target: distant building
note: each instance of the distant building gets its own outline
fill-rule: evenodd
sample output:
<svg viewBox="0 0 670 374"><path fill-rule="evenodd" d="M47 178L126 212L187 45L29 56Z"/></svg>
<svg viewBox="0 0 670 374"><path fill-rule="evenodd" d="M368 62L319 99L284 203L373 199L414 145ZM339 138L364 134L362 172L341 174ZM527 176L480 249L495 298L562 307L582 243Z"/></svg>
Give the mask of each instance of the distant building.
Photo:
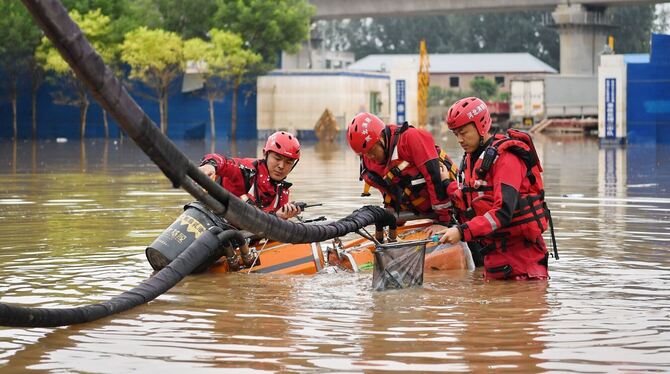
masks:
<svg viewBox="0 0 670 374"><path fill-rule="evenodd" d="M391 78L389 74L365 72L355 72L341 69L337 70L323 70L299 69L297 70L276 70L257 78L257 120L258 138L264 138L276 130L287 130L296 134L301 140L305 139L316 138L315 126L326 108L332 113L342 131L354 115L363 111L371 111L388 121L392 99L390 91Z"/></svg>
<svg viewBox="0 0 670 374"><path fill-rule="evenodd" d="M599 70L598 84L599 112L599 136L602 141L609 143L670 143L670 72L670 35L652 34L651 41L651 53L647 55L602 55Z"/></svg>
<svg viewBox="0 0 670 374"><path fill-rule="evenodd" d="M469 54L430 54L430 85L458 91L470 89L470 82L477 77L482 77L496 82L499 86L501 92L509 92L509 82L517 77L531 75L535 76L552 75L559 73L555 69L528 53L473 53ZM386 72L390 67L399 63L410 64L416 64L418 70L419 54L374 54L361 59L350 65L348 69L357 71Z"/></svg>
<svg viewBox="0 0 670 374"><path fill-rule="evenodd" d="M322 48L322 43L320 38L313 38L308 42L304 42L301 49L295 54L289 54L282 50L280 68L282 70L307 69L316 69L320 70L329 69L342 69L346 68L354 62L355 58L353 52L332 51Z"/></svg>

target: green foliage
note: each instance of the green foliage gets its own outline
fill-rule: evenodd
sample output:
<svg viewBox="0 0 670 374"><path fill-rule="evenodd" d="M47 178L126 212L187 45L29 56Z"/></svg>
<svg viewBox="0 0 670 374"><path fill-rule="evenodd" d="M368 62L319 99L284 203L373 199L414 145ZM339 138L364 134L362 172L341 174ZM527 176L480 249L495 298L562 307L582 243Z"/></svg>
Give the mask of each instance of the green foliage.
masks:
<svg viewBox="0 0 670 374"><path fill-rule="evenodd" d="M536 11L518 13L496 13L476 15L472 14L444 15L434 15L407 17L354 19L341 21L321 22L318 27L325 31L327 48L338 50L348 50L354 52L357 59L373 53L417 53L421 39L425 39L430 53L522 52L528 52L554 66L558 66L558 35L555 29L547 27L543 21L549 13Z"/></svg>
<svg viewBox="0 0 670 374"><path fill-rule="evenodd" d="M2 1L0 4L0 32L0 62L6 71L9 65L15 65L25 63L32 55L41 38L41 31L35 25L32 19L23 5L17 1Z"/></svg>
<svg viewBox="0 0 670 374"><path fill-rule="evenodd" d="M76 22L91 44L106 62L110 62L113 58L116 50L116 45L112 44L109 39L111 27L111 20L98 9L97 9L82 15L75 9L70 12L71 19ZM58 75L62 75L73 74L67 64L48 39L44 37L36 52L37 60L41 62L46 70L54 72Z"/></svg>
<svg viewBox="0 0 670 374"><path fill-rule="evenodd" d="M485 101L495 98L498 91L498 85L494 81L479 77L477 77L470 82L470 86L472 90L474 96L478 97Z"/></svg>
<svg viewBox="0 0 670 374"><path fill-rule="evenodd" d="M184 66L183 43L182 39L176 33L163 30L151 30L145 27L141 27L126 34L125 40L121 46L121 59L131 67L130 78L140 80L154 87L157 82L169 77L173 78L182 71Z"/></svg>
<svg viewBox="0 0 670 374"><path fill-rule="evenodd" d="M498 92L498 86L494 81L483 78L476 78L471 81L469 91L458 91L444 88L437 86L433 86L429 87L428 100L428 106L449 106L458 100L465 97L474 96L478 97L486 101L501 101L505 102L509 101L509 93L505 92Z"/></svg>
<svg viewBox="0 0 670 374"><path fill-rule="evenodd" d="M186 59L196 61L202 60L207 64L207 71L203 74L207 77L216 77L222 79L226 79L246 74L253 66L261 62L261 56L245 48L242 38L238 35L231 32L217 29L213 29L208 32L211 39L210 43L198 38L194 38L187 41L184 48L184 54Z"/></svg>
<svg viewBox="0 0 670 374"><path fill-rule="evenodd" d="M559 36L556 28L550 26L552 22L551 11L528 11L513 13L466 14L384 18L368 18L319 22L316 27L325 33L326 49L353 51L358 58L377 53L417 53L420 40L425 39L431 53L528 52L556 68L559 64ZM648 52L650 36L656 17L653 5L609 7L607 13L611 15L615 26L613 31L616 41L615 50L619 53ZM659 20L658 25L663 24L663 20Z"/></svg>
<svg viewBox="0 0 670 374"><path fill-rule="evenodd" d="M186 39L197 37L204 39L212 26L213 16L216 12L217 6L215 2L210 0L152 0L161 16L162 24L160 25L162 29L174 32Z"/></svg>
<svg viewBox="0 0 670 374"><path fill-rule="evenodd" d="M218 10L215 15L213 24L222 26L221 28L241 35L245 43L251 50L260 55L265 63L261 70L268 70L276 66L277 58L282 51L295 52L300 47L301 43L309 37L310 18L314 12L314 7L305 0L217 0Z"/></svg>
<svg viewBox="0 0 670 374"><path fill-rule="evenodd" d="M615 52L619 54L626 53L649 53L650 49L650 40L655 18L655 5L642 5L640 6L612 7L607 9L607 13L611 15L613 23L616 27L612 33L615 39Z"/></svg>
<svg viewBox="0 0 670 374"><path fill-rule="evenodd" d="M175 33L159 29L152 30L145 27L140 27L126 34L125 40L121 46L121 59L131 67L129 78L139 80L154 91L154 96L146 95L147 98L159 101L160 121L160 126L163 133L167 133L168 123L168 98L170 94L170 85L183 71L185 65L184 48L184 43L181 37ZM137 90L137 94L143 94L141 90Z"/></svg>
<svg viewBox="0 0 670 374"><path fill-rule="evenodd" d="M437 106L445 106L449 104L447 103L452 103L465 96L463 92L446 89L438 86L430 86L428 93L428 107Z"/></svg>

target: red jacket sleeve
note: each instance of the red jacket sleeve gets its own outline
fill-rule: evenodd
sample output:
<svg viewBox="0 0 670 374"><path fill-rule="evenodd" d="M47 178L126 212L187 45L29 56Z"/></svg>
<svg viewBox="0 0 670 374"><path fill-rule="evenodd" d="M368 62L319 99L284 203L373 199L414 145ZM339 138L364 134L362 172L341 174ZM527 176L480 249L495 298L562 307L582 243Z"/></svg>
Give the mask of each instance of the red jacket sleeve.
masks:
<svg viewBox="0 0 670 374"><path fill-rule="evenodd" d="M464 236L463 241L469 241L476 238L484 237L493 233L497 230L510 224L511 219L519 198L519 191L527 170L526 165L514 154L507 152L500 155L491 168L491 181L493 185L493 189L494 199L492 208L483 215L476 216L471 220L460 226Z"/></svg>
<svg viewBox="0 0 670 374"><path fill-rule="evenodd" d="M203 157L201 164L202 165L206 164L208 161L212 160L216 163L215 170L216 175L223 177L231 176L231 174L240 172L240 168L238 163L235 158L227 158L219 154L208 154Z"/></svg>
<svg viewBox="0 0 670 374"><path fill-rule="evenodd" d="M416 166L425 179L432 208L438 217L438 221L442 223L449 223L452 219L451 203L446 194L444 199L438 198L436 188L445 189L440 180L434 180L426 166L427 161L438 160L439 156L435 147L435 142L431 134L423 130L413 128L409 128L402 134L398 146L397 144L400 159L405 160Z"/></svg>

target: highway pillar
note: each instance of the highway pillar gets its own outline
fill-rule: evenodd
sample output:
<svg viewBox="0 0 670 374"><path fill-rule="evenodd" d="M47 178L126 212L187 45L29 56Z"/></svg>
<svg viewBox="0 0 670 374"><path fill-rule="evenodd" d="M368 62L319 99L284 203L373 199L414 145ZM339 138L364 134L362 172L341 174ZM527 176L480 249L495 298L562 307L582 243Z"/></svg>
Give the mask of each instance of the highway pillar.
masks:
<svg viewBox="0 0 670 374"><path fill-rule="evenodd" d="M612 27L606 15L604 7L589 7L579 4L560 4L552 14L555 26L558 30L560 38L560 74L565 75L583 75L596 76L601 54L607 41L608 32Z"/></svg>

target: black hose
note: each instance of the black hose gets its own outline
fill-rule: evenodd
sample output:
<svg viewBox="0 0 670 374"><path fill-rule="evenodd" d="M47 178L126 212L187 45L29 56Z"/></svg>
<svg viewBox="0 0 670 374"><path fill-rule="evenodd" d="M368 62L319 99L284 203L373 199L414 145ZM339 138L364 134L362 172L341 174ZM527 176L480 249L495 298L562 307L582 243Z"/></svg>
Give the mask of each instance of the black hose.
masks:
<svg viewBox="0 0 670 374"><path fill-rule="evenodd" d="M127 310L152 300L159 296L171 288L189 274L207 258L218 251L220 239L216 236L221 234L221 229L217 227L212 227L201 235L181 254L164 268L146 280L136 287L102 303L70 308L41 308L21 307L0 303L0 325L15 327L54 327L89 322Z"/></svg>
<svg viewBox="0 0 670 374"><path fill-rule="evenodd" d="M279 219L254 208L243 202L210 179L194 164L164 135L159 131L157 126L141 109L92 47L76 24L72 21L66 10L58 0L22 0L36 21L77 75L86 85L95 98L172 182L175 187L182 187L207 206L215 213L225 218L236 227L259 234L276 241L295 243L306 243L326 240L349 233L376 222L384 225L395 224L395 220L380 207L367 207L360 217L346 217L341 224L329 225L305 225Z"/></svg>
<svg viewBox="0 0 670 374"><path fill-rule="evenodd" d="M235 226L281 242L302 243L321 241L340 236L374 223L395 225L395 218L380 207L364 207L339 221L323 225L310 225L298 224L269 215L243 202L210 179L203 173L166 137L136 103L86 39L82 32L69 16L67 11L58 0L21 0L37 23L78 77L86 86L92 95L170 180L175 188L182 187L194 197L205 204L215 213L225 218ZM182 254L156 275L135 288L104 303L74 308L54 309L17 307L0 303L0 326L45 327L67 325L92 321L133 307L148 301L165 292L209 257L218 249L218 239L210 233L190 246L184 253L189 252L185 259ZM176 265L183 264L183 268Z"/></svg>

